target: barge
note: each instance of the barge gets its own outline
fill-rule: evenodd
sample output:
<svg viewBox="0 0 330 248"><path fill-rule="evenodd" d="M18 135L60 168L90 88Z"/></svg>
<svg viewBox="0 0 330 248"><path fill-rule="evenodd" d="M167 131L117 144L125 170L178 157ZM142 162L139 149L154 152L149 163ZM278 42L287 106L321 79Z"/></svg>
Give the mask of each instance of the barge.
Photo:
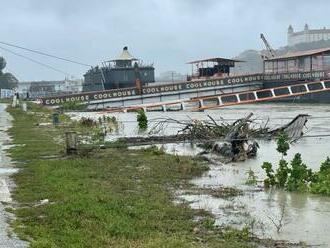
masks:
<svg viewBox="0 0 330 248"><path fill-rule="evenodd" d="M109 67L108 81L104 81L102 68L97 72L98 80L94 81L89 81L88 85L102 86L103 87L77 94L65 95L42 98L39 100L45 105L55 106L68 102L85 102L91 105L100 105L96 108L117 107L124 107L149 103L157 104L161 105L164 102L175 101L185 99L194 99L202 97L216 96L223 94L236 94L244 91L268 89L300 84L316 81L330 80L330 48L325 48L292 53L280 56L276 56L271 58L265 58L263 64L263 72L254 74L239 74L230 72L230 68L234 67L236 63L244 63L244 61L229 59L220 57L193 61L188 63L192 65L192 74L188 76L186 81L166 83L154 82L153 67L144 67L149 73L142 72L143 68L136 63L132 64L135 60L124 47L123 53L121 58L113 61L116 63L114 67ZM330 91L318 92L313 92L308 90L308 94L284 97L275 101L292 101L309 102L330 103ZM115 84L111 84L111 71L120 71L119 75ZM122 77L128 80L120 81ZM142 76L147 76L147 79Z"/></svg>

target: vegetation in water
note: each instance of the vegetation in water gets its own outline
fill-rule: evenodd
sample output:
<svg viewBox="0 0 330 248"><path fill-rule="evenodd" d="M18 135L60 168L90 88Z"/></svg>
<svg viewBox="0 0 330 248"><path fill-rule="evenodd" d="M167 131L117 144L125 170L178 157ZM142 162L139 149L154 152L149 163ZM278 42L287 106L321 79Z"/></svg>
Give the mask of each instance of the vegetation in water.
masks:
<svg viewBox="0 0 330 248"><path fill-rule="evenodd" d="M59 107L60 110L63 111L70 111L74 110L76 111L81 110L79 111L86 110L87 106L87 105L81 102L64 102L66 103L62 103Z"/></svg>
<svg viewBox="0 0 330 248"><path fill-rule="evenodd" d="M283 133L279 135L277 139L277 151L282 154L282 158L287 155L287 152L290 148L289 142L289 138L288 138L287 134Z"/></svg>
<svg viewBox="0 0 330 248"><path fill-rule="evenodd" d="M79 122L82 126L87 127L92 127L97 126L97 122L91 118L88 118L82 117Z"/></svg>
<svg viewBox="0 0 330 248"><path fill-rule="evenodd" d="M93 118L83 117L78 121L75 122L75 129L79 131L79 133L85 137L86 137L83 141L83 143L102 144L100 143L104 144L106 135L115 131L119 129L118 128L119 124L117 120L113 115L112 117L103 115L103 116L98 119L99 120L94 120Z"/></svg>
<svg viewBox="0 0 330 248"><path fill-rule="evenodd" d="M264 185L266 188L273 187L282 188L288 191L309 192L315 193L319 194L330 195L330 161L329 156L321 165L319 171L314 173L302 160L301 154L297 153L289 164L284 158L290 148L288 137L284 134L281 134L277 140L277 151L281 153L282 157L279 162L276 172L274 172L272 164L268 162L264 162L262 166L266 173L266 177L264 180Z"/></svg>
<svg viewBox="0 0 330 248"><path fill-rule="evenodd" d="M256 185L257 183L257 177L252 169L250 168L247 172L248 177L245 183L247 185Z"/></svg>
<svg viewBox="0 0 330 248"><path fill-rule="evenodd" d="M263 169L265 170L266 174L267 177L264 180L264 184L266 188L268 188L277 184L276 183L273 167L272 169L272 164L268 162L264 162L262 166Z"/></svg>
<svg viewBox="0 0 330 248"><path fill-rule="evenodd" d="M143 109L139 109L141 110L138 110L137 115L137 119L138 125L140 130L146 130L148 127L148 121L145 111Z"/></svg>
<svg viewBox="0 0 330 248"><path fill-rule="evenodd" d="M314 193L322 194L326 195L330 195L330 159L328 156L327 159L321 164L320 171L314 174L314 177L310 186L311 192Z"/></svg>

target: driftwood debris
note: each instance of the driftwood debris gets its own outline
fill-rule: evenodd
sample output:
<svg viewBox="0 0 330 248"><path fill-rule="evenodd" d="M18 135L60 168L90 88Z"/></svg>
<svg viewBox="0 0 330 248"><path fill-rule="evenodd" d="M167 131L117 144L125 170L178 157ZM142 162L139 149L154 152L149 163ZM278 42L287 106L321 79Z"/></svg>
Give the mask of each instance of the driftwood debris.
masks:
<svg viewBox="0 0 330 248"><path fill-rule="evenodd" d="M244 161L248 158L255 157L257 153L259 146L257 142L249 143L249 123L251 122L251 118L253 114L251 112L246 118L240 119L234 122L226 136L225 142L221 143L215 142L210 152L216 153L223 157L222 162L229 162Z"/></svg>
<svg viewBox="0 0 330 248"><path fill-rule="evenodd" d="M141 137L127 137L119 139L120 141L124 142L128 145L141 145L158 144L182 142L192 142L197 144L201 144L202 148L212 149L216 142L221 141L230 143L234 142L234 147L236 141L245 141L253 139L270 139L275 137L282 132L286 132L290 139L297 139L303 135L303 129L308 119L308 115L299 115L287 124L279 128L272 130L268 127L269 120L267 120L265 124L262 125L253 119L253 114L249 113L245 118L239 119L233 122L229 122L222 119L218 122L209 115L207 120L197 120L191 119L187 121L183 121L170 118L160 119L151 129L147 136ZM166 129L171 124L182 126L176 135L160 135L160 133ZM251 143L249 144L244 144L246 151L250 151L248 155L249 157L254 156L258 147L256 143Z"/></svg>
<svg viewBox="0 0 330 248"><path fill-rule="evenodd" d="M292 120L287 124L279 128L270 131L270 133L272 136L276 136L280 133L286 133L289 139L292 140L296 140L303 136L303 128L305 127L308 120L308 117L311 115L303 114L299 114Z"/></svg>
<svg viewBox="0 0 330 248"><path fill-rule="evenodd" d="M157 134L167 127L168 124L174 124L179 125L184 127L180 130L179 130L176 136L182 138L182 137L186 140L197 141L201 140L201 141L217 139L223 139L225 138L236 130L243 128L245 128L245 131L248 136L253 136L253 137L266 135L269 131L269 128L266 126L263 127L254 122L253 118L252 120L253 113L250 113L246 118L239 119L232 123L228 122L223 119L219 122L215 121L209 114L207 120L201 120L191 119L187 121L182 121L169 118L161 120L155 124L153 128L151 129L150 134Z"/></svg>

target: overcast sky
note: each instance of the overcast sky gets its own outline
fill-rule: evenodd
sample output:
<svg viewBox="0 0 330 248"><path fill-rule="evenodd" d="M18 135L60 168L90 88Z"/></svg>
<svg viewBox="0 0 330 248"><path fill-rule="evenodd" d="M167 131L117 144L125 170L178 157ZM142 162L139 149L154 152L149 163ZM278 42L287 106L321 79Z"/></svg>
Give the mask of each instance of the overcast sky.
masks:
<svg viewBox="0 0 330 248"><path fill-rule="evenodd" d="M94 65L108 59L117 57L123 46L128 46L131 53L144 61L154 63L156 74L169 70L174 70L184 73L189 72L189 66L184 63L190 60L214 56L232 57L247 49L262 49L263 45L259 37L262 31L271 44L275 48L286 45L287 31L288 25L292 24L295 30L301 30L306 22L313 28L330 27L329 19L330 1L326 0L205 0L89 0L13 0L1 2L1 12L0 41L8 42ZM48 80L63 79L64 75L28 61L0 49L0 54L6 58L8 71L12 72L22 81L43 79ZM43 57L1 45L16 52L52 66L80 78L88 68Z"/></svg>

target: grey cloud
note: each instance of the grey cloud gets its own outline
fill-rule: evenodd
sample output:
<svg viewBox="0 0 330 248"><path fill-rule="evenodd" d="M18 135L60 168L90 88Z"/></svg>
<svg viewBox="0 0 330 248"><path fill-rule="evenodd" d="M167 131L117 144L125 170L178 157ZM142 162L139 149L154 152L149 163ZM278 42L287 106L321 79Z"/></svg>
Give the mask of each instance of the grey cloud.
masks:
<svg viewBox="0 0 330 248"><path fill-rule="evenodd" d="M2 3L2 24L0 28L1 40L44 51L54 54L75 59L92 64L96 64L103 60L116 56L124 45L128 45L132 53L136 56L147 61L155 63L157 73L166 70L177 70L181 72L189 72L189 67L184 63L191 59L212 56L224 56L231 57L246 49L259 49L263 47L259 37L260 32L264 32L274 47L284 46L286 42L286 33L288 25L292 24L296 29L302 29L306 21L314 28L330 26L326 17L330 8L330 2L326 0L293 0L289 1L283 0L274 1L267 0L149 0L124 1L120 0L82 0L78 1L60 0L12 0ZM10 69L17 74L21 80L40 79L58 79L64 76L30 63L0 50L1 54L6 57ZM80 78L87 68L77 66L15 50L19 52L69 72Z"/></svg>

